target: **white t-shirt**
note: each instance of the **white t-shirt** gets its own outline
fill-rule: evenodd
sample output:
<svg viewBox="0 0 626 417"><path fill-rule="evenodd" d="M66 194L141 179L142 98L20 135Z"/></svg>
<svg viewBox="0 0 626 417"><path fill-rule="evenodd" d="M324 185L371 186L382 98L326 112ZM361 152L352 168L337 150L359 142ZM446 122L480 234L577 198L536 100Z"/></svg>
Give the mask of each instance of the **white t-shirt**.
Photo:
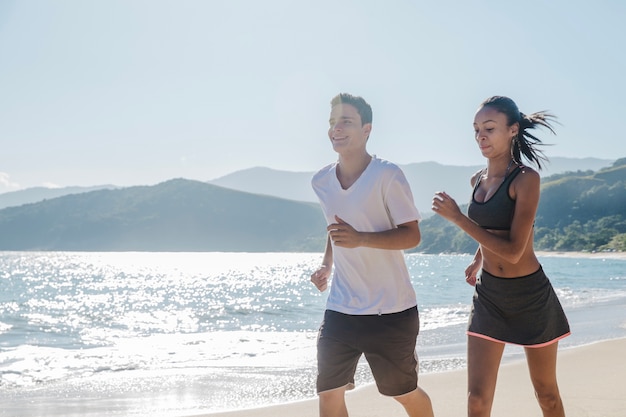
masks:
<svg viewBox="0 0 626 417"><path fill-rule="evenodd" d="M341 187L336 172L337 163L330 164L319 171L312 177L312 186L318 197L328 224L336 223L335 214L359 231L366 232L386 231L406 222L422 220L420 214L414 203L410 187L402 171L397 165L373 156L368 166L354 184L346 190ZM404 252L400 250L375 249L366 247L346 248L333 245L334 268L327 305L327 309L353 315L384 314L399 312L416 306L416 295L411 283L404 257Z"/></svg>

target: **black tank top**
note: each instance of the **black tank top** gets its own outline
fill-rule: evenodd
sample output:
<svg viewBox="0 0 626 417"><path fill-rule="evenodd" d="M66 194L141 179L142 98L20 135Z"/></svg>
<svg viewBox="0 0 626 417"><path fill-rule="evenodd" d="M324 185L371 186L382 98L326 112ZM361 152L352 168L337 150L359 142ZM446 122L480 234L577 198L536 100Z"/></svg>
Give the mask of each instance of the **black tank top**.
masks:
<svg viewBox="0 0 626 417"><path fill-rule="evenodd" d="M468 206L468 217L484 229L499 230L510 230L515 207L515 201L510 197L509 188L513 180L519 173L524 166L517 166L511 173L507 175L502 183L493 195L486 201L481 203L475 200L475 194L479 186L482 175L478 177L473 191L471 200Z"/></svg>

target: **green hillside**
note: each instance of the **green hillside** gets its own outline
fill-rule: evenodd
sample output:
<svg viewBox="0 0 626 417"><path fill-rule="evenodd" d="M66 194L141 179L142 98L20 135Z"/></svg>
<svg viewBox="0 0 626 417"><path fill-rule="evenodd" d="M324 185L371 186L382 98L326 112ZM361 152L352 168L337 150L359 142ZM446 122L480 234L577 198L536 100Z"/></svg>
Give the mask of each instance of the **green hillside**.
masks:
<svg viewBox="0 0 626 417"><path fill-rule="evenodd" d="M176 179L153 186L143 186L112 190L103 190L65 196L37 203L0 210L0 250L73 250L104 251L291 251L322 250L324 246L325 224L319 205L240 192L196 181Z"/></svg>
<svg viewBox="0 0 626 417"><path fill-rule="evenodd" d="M537 249L570 251L626 250L626 158L616 161L611 167L586 175L571 175L552 180L549 177L542 187L542 195L536 221L535 241Z"/></svg>

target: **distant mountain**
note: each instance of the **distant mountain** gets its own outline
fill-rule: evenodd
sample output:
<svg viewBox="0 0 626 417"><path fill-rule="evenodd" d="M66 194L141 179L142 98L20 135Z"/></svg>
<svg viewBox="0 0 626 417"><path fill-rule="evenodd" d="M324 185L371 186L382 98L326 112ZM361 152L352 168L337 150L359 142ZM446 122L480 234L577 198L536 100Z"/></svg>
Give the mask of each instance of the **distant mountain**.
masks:
<svg viewBox="0 0 626 417"><path fill-rule="evenodd" d="M197 181L175 179L152 186L141 186L68 195L35 203L0 210L0 250L133 251L307 251L322 251L325 243L325 221L318 204L290 201L274 197L253 195Z"/></svg>
<svg viewBox="0 0 626 417"><path fill-rule="evenodd" d="M66 195L82 193L96 190L107 189L119 188L113 185L100 185L102 186L81 187L77 186L57 188L35 187L0 194L0 209L8 207L37 202L44 200Z"/></svg>
<svg viewBox="0 0 626 417"><path fill-rule="evenodd" d="M257 194L274 196L287 199L299 201L317 202L317 199L311 187L310 183L313 172L300 172L282 171L264 167L256 167L235 172L206 182L216 185L236 190Z"/></svg>
<svg viewBox="0 0 626 417"><path fill-rule="evenodd" d="M156 185L100 190L62 196L0 210L0 250L134 251L157 251L322 252L326 240L325 220L318 204L244 192L198 181L174 179ZM549 177L542 185L542 194L536 220L536 248L545 250L626 250L626 158L615 162L612 166L595 172L581 171ZM476 249L475 241L438 216L431 216L420 223L422 242L414 251L432 253L449 252L470 252ZM421 175L426 179L444 175L441 169L459 181L469 167L459 167L458 171L432 163L404 167L407 176Z"/></svg>
<svg viewBox="0 0 626 417"><path fill-rule="evenodd" d="M566 172L588 171L586 170L596 171L610 166L618 159L602 159L589 157L583 158L550 157L549 161L541 172L542 177L546 178L555 174L568 173Z"/></svg>
<svg viewBox="0 0 626 417"><path fill-rule="evenodd" d="M399 165L403 170L412 188L415 204L425 217L431 214L430 208L433 195L436 191L446 191L460 203L468 201L471 192L469 184L471 175L484 166L460 166L444 165L434 162L422 162L403 165ZM261 167L257 167L239 171L207 182L236 190L252 193L276 196L282 198L301 201L317 202L317 198L311 188L310 181L314 172L296 172L282 171ZM597 170L610 165L614 161L595 158L570 158L554 157L550 161L542 172L542 177L573 171Z"/></svg>
<svg viewBox="0 0 626 417"><path fill-rule="evenodd" d="M206 182L207 183L240 191L292 200L317 203L317 199L311 188L310 180L314 172L299 172L283 171L262 167L257 167L238 171ZM429 216L432 197L435 191L445 190L461 203L469 199L469 177L483 166L459 166L445 165L434 162L419 162L400 166L404 171L412 188L416 205L424 216ZM0 209L25 204L32 203L61 196L105 189L118 189L114 184L90 187L79 187L51 188L37 187L0 194ZM556 174L579 171L595 171L610 165L614 161L595 158L570 158L554 157L542 172L544 178Z"/></svg>

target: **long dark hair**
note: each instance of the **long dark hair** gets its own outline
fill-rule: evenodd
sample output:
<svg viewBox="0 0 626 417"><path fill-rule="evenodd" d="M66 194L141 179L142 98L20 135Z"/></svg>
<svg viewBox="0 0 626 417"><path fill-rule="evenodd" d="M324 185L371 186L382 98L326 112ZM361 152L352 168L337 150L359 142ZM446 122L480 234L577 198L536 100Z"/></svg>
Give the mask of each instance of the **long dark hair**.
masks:
<svg viewBox="0 0 626 417"><path fill-rule="evenodd" d="M542 168L542 162L548 162L548 159L541 150L538 149L538 146L546 145L538 138L527 131L530 129L534 129L538 127L546 127L551 133L556 134L552 124L556 122L556 116L546 111L542 111L526 115L520 111L514 100L504 96L494 96L485 100L480 107L490 107L507 116L508 126L519 123L519 130L517 136L513 138L511 146L511 152L513 160L518 164L522 163L521 158L523 154L525 159L534 164L540 171Z"/></svg>

